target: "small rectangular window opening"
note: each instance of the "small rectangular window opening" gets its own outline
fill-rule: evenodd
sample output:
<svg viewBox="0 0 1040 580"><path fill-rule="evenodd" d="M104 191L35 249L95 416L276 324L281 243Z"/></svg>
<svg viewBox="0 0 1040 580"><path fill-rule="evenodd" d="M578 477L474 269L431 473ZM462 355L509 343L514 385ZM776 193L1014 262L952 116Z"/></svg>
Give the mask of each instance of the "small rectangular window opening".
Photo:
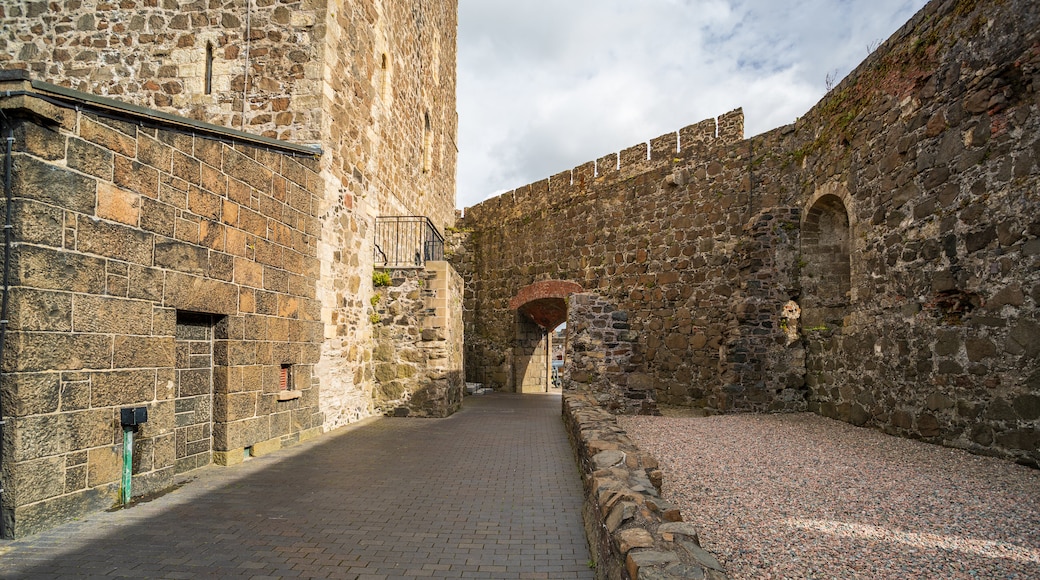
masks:
<svg viewBox="0 0 1040 580"><path fill-rule="evenodd" d="M384 103L388 103L390 98L390 65L389 58L387 53L381 53L379 58L380 60L380 66L377 72L377 86L379 99Z"/></svg>
<svg viewBox="0 0 1040 580"><path fill-rule="evenodd" d="M207 42L205 58L205 86L204 90L207 95L212 94L213 66L214 53L212 42Z"/></svg>
<svg viewBox="0 0 1040 580"><path fill-rule="evenodd" d="M280 368L280 378L279 391L287 391L292 390L291 377L291 365L283 364Z"/></svg>
<svg viewBox="0 0 1040 580"><path fill-rule="evenodd" d="M432 124L429 112L427 111L424 116L424 122L422 160L422 169L423 173L430 173L432 162L432 153L433 139Z"/></svg>
<svg viewBox="0 0 1040 580"><path fill-rule="evenodd" d="M282 364L279 368L279 389L276 397L278 401L289 401L301 398L302 392L294 389L292 368L292 364Z"/></svg>

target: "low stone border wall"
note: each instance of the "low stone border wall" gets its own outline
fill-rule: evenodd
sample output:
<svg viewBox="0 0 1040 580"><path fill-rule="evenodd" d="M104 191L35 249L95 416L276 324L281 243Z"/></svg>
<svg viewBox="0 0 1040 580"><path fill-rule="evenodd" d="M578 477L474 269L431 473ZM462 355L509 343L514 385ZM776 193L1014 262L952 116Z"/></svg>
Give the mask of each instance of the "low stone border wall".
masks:
<svg viewBox="0 0 1040 580"><path fill-rule="evenodd" d="M613 415L601 408L587 395L567 393L563 397L563 418L582 471L585 494L583 517L598 579L664 580L686 578L723 580L727 577L720 563L700 547L696 531L691 524L685 523L678 508L661 497L662 473L655 458L639 449L618 425Z"/></svg>

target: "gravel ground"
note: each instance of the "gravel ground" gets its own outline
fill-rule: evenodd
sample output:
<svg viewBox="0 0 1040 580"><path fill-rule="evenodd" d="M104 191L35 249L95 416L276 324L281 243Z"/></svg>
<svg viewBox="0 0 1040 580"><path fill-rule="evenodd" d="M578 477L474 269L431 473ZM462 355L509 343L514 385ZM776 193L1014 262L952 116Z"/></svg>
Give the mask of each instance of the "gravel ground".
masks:
<svg viewBox="0 0 1040 580"><path fill-rule="evenodd" d="M1040 578L1040 471L956 450L893 437L810 414L785 415L735 415L694 418L623 417L618 421L639 446L657 457L665 471L664 495L680 506L685 520L697 524L702 545L719 558L734 579L806 578L831 579L1036 579Z"/></svg>

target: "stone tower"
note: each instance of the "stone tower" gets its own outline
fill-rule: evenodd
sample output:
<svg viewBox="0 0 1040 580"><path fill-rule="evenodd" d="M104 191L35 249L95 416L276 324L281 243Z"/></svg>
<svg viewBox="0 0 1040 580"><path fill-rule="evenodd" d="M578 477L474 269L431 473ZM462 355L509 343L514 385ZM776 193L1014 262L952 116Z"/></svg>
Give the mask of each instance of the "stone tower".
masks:
<svg viewBox="0 0 1040 580"><path fill-rule="evenodd" d="M84 222L119 233L149 272L161 272L158 293L136 297L133 259L127 266L105 243L58 242L45 264L72 254L104 258L130 288L49 288L68 298L73 319L77 296L96 293L103 309L83 316L126 316L127 307L159 309L183 323L186 338L199 312L213 319L214 412L226 418L213 424L212 460L234 464L246 453L290 444L316 429L332 429L383 411L375 348L386 332L374 308L387 302L373 286L378 224L389 216L417 216L434 236L453 225L457 150L456 69L457 2L360 0L275 2L268 0L194 1L0 0L0 69L25 71L16 75L38 107L6 106L22 112L41 107L47 124L29 120L15 145L15 180L46 198L53 170L90 184L96 194L70 210L63 199L33 200L49 211L79 212ZM445 381L455 364L461 371L461 329L450 331L449 293L460 292L453 270L445 264L408 281L429 283L409 306L418 314L397 323L417 325L424 343L420 357L436 357L435 376L412 376L392 389L406 407L410 389ZM5 514L32 508L32 529L99 505L97 501L76 503L58 487L25 500L4 497ZM73 466L82 454L84 473L98 473L110 442L106 435L73 448L53 449L30 460ZM56 409L35 408L24 391L10 391L3 413L18 418L7 436ZM289 361L294 364L292 381L303 392L300 410L280 413L266 387L285 379ZM85 405L102 427L123 404L164 405L159 386L152 397L117 397ZM68 382L106 385L113 368L82 363ZM152 324L148 341L161 351L182 338ZM20 449L4 458L4 479L18 479ZM155 359L153 379L161 388L167 361ZM256 382L251 400L227 385ZM90 143L91 167L80 165L79 143ZM16 340L36 340L35 329L11 328ZM38 130L48 137L44 150L23 137ZM448 413L454 408L423 399L428 413ZM170 280L194 280L176 297ZM23 169L38 162L52 172L31 175ZM42 363L31 371L57 376L58 368ZM221 341L237 336L257 346L238 347ZM154 192L133 177L154 175ZM85 489L103 497L108 481ZM229 372L219 366L231 359L243 366ZM78 327L72 326L63 340L79 340ZM144 340L126 339L135 349Z"/></svg>

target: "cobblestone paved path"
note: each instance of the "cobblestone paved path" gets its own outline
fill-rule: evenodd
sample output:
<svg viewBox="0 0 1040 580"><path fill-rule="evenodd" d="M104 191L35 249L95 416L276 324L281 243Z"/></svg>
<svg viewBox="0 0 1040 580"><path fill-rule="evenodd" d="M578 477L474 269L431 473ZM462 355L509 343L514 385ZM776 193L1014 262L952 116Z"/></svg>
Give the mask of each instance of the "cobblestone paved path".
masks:
<svg viewBox="0 0 1040 580"><path fill-rule="evenodd" d="M419 578L576 579L593 577L581 521L581 483L561 420L559 395L495 395L467 397L463 411L447 419L379 419L231 468L207 468L195 473L192 482L155 500L123 510L98 514L23 540L0 542L0 578L134 577L139 578Z"/></svg>

